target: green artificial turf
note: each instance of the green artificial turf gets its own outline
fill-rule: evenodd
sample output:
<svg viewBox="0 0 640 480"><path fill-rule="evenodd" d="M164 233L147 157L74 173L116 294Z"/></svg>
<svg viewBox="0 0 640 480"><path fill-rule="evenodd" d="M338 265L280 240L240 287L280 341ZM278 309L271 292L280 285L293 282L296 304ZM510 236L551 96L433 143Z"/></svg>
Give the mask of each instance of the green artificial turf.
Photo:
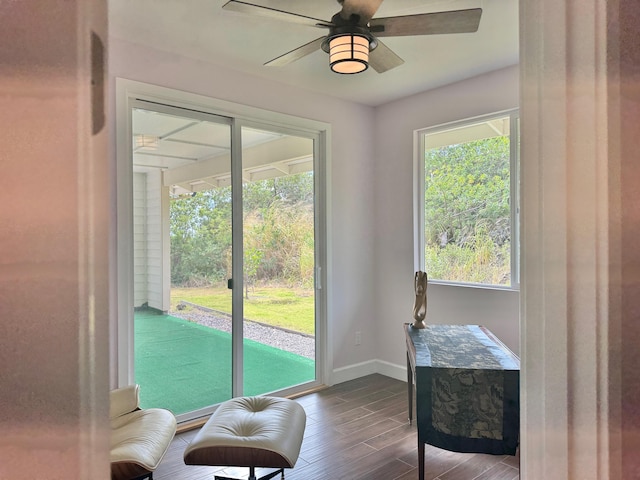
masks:
<svg viewBox="0 0 640 480"><path fill-rule="evenodd" d="M218 403L231 398L231 334L150 310L143 310L135 313L135 380L140 386L141 408L158 407L167 408L176 415ZM245 339L244 344L244 395L256 395L274 391L313 380L315 376L315 362L308 358Z"/></svg>

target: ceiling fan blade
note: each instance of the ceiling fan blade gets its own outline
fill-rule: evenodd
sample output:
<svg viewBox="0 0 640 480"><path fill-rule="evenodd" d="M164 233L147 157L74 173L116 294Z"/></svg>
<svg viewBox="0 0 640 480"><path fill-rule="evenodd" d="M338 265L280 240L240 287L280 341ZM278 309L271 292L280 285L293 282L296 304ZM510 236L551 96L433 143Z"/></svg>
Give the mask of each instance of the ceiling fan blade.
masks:
<svg viewBox="0 0 640 480"><path fill-rule="evenodd" d="M264 64L266 66L283 66L300 59L320 49L322 43L326 37L323 36L304 45L271 60Z"/></svg>
<svg viewBox="0 0 640 480"><path fill-rule="evenodd" d="M479 26L480 19L482 12L482 8L474 8L465 10L441 12L422 14L371 19L370 24L371 31L377 37L442 34L463 33L469 33L476 32Z"/></svg>
<svg viewBox="0 0 640 480"><path fill-rule="evenodd" d="M346 20L350 19L352 15L358 15L360 18L359 25L366 25L376 13L382 2L382 0L338 0L341 5L342 3L342 9L341 16Z"/></svg>
<svg viewBox="0 0 640 480"><path fill-rule="evenodd" d="M399 66L403 64L405 61L396 54L378 39L376 48L369 53L369 65L379 73L383 73L391 69Z"/></svg>
<svg viewBox="0 0 640 480"><path fill-rule="evenodd" d="M225 10L237 12L241 13L258 15L270 18L311 26L327 28L332 26L331 22L324 20L273 8L254 4L248 2L236 0L230 0L221 7Z"/></svg>

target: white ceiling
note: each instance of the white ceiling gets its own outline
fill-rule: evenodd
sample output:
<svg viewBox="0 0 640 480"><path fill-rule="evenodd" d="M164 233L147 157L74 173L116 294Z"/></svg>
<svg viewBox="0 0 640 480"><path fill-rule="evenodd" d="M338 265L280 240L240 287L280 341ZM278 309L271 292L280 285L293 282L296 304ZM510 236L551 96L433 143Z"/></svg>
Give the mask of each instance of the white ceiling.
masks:
<svg viewBox="0 0 640 480"><path fill-rule="evenodd" d="M328 55L320 50L284 67L264 67L265 62L326 34L326 30L272 19L224 11L221 7L227 0L109 0L109 22L110 36L217 64L242 72L344 99L375 106L406 96L518 63L518 0L386 0L373 18L480 7L484 10L476 33L385 38L383 42L406 62L399 67L379 75L371 67L363 73L349 76L332 73L328 65ZM269 0L268 5L317 18L329 20L341 7L335 0ZM247 0L264 6L266 0Z"/></svg>

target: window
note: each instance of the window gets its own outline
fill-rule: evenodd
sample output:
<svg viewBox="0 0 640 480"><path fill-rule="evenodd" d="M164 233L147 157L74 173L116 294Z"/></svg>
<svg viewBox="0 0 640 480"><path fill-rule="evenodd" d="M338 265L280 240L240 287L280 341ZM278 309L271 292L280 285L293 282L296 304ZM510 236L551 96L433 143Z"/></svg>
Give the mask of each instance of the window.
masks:
<svg viewBox="0 0 640 480"><path fill-rule="evenodd" d="M512 288L517 288L519 283L518 266L518 118L516 110L418 131L419 151L417 162L418 194L418 267L427 272L430 281Z"/></svg>

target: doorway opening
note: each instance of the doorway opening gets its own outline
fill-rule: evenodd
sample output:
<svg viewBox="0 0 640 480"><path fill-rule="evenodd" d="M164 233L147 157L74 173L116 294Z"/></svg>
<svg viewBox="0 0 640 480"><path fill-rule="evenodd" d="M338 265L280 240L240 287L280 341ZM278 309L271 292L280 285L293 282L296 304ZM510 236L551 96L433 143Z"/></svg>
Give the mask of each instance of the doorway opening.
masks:
<svg viewBox="0 0 640 480"><path fill-rule="evenodd" d="M321 211L318 171L319 135L309 132L269 125L132 97L129 101L130 135L129 171L131 188L129 253L132 267L127 322L128 348L119 351L119 358L130 367L125 383L140 383L142 407L168 407L182 422L209 413L216 404L237 395L290 394L322 384L324 337L324 293L318 280L323 260Z"/></svg>

